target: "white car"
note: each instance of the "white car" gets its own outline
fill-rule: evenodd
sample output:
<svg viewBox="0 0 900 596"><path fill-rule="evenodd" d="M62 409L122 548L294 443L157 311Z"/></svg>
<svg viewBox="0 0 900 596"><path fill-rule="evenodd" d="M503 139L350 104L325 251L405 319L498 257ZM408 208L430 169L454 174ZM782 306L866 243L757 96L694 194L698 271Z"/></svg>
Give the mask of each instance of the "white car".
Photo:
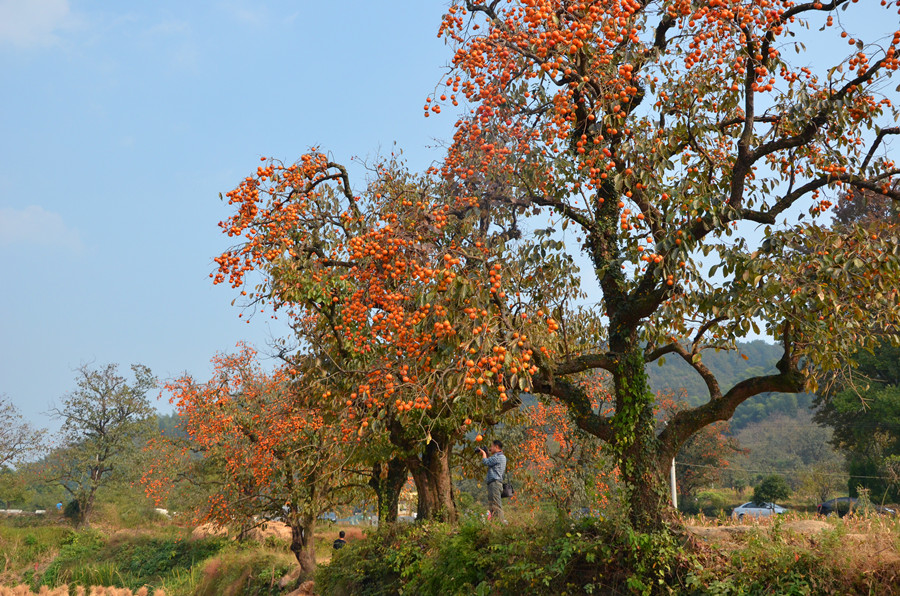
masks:
<svg viewBox="0 0 900 596"><path fill-rule="evenodd" d="M743 504L735 508L732 513L733 518L740 520L745 517L766 517L785 513L787 509L772 503L756 503L751 501Z"/></svg>

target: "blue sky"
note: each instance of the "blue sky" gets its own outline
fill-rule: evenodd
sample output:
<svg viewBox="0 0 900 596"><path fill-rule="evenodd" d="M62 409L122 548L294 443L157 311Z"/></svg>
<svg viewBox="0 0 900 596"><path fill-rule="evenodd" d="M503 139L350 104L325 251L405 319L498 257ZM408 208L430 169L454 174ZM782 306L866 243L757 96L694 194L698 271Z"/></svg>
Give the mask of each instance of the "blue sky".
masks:
<svg viewBox="0 0 900 596"><path fill-rule="evenodd" d="M229 245L216 224L229 213L218 197L256 169L261 155L292 161L317 143L342 161L391 151L394 142L404 149L411 166L419 169L434 159L434 139L449 137L453 117L423 119L421 105L439 80L450 53L436 35L444 2L324 2L179 1L109 2L73 0L0 0L0 253L5 269L0 299L0 391L40 426L54 426L42 413L74 386L74 369L83 363L145 364L163 379L188 371L205 380L210 373L209 358L244 339L264 349L268 336L281 333L280 324L258 316L248 325L239 320L232 289L211 285L212 258Z"/></svg>

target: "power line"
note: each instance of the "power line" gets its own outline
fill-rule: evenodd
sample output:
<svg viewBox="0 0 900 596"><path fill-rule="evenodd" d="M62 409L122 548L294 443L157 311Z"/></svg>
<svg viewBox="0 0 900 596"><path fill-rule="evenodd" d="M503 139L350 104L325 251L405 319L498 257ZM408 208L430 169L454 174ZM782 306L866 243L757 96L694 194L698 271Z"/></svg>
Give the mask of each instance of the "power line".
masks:
<svg viewBox="0 0 900 596"><path fill-rule="evenodd" d="M725 469L753 473L767 474L775 472L784 473L791 473L796 474L801 470L781 469L758 470L729 466L725 468L718 466L699 464L693 464L678 462L676 460L675 465L679 466L725 470ZM845 478L891 480L891 478L882 476L874 476L856 475L832 473L823 472L821 475Z"/></svg>

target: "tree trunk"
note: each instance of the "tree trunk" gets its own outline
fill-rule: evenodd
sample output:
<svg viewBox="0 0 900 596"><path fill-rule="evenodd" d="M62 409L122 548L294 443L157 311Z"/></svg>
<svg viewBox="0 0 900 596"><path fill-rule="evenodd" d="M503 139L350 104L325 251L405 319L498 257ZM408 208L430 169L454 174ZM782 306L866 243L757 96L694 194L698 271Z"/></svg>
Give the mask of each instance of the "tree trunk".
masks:
<svg viewBox="0 0 900 596"><path fill-rule="evenodd" d="M434 520L454 522L458 519L451 479L449 455L450 455L450 442L447 437L436 433L432 433L432 440L427 443L421 458L413 456L407 459L407 464L414 480L418 494L417 505L417 520Z"/></svg>
<svg viewBox="0 0 900 596"><path fill-rule="evenodd" d="M397 522L400 493L407 479L408 471L406 463L400 457L394 457L386 463L377 462L373 465L372 474L368 484L375 490L377 501L379 525L385 523L392 523Z"/></svg>
<svg viewBox="0 0 900 596"><path fill-rule="evenodd" d="M92 483L86 491L79 491L75 499L77 506L77 512L73 520L76 528L89 528L94 506L97 485Z"/></svg>
<svg viewBox="0 0 900 596"><path fill-rule="evenodd" d="M616 369L613 374L616 411L613 419L616 435L616 449L619 469L626 486L629 506L629 518L635 529L642 531L654 531L662 528L667 503L665 477L668 467L663 461L661 445L656 436L656 422L654 412L655 397L650 389L643 356L638 347L617 353Z"/></svg>
<svg viewBox="0 0 900 596"><path fill-rule="evenodd" d="M314 545L315 517L311 516L305 516L302 518L292 518L290 522L292 537L290 549L294 554L301 568L302 573L304 577L311 577L315 570L316 566Z"/></svg>

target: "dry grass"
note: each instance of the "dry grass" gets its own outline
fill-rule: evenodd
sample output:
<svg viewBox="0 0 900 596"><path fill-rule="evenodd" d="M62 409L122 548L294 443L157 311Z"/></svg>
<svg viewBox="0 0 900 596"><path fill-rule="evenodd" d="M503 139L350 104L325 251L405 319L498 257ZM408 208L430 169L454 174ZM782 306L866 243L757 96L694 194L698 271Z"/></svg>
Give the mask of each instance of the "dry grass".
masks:
<svg viewBox="0 0 900 596"><path fill-rule="evenodd" d="M127 588L123 588L96 586L92 586L88 588L79 586L75 587L75 596L150 596L151 594L144 586L135 592ZM6 587L0 586L0 596L30 596L35 595L58 596L69 596L70 592L68 586L64 584L55 588L49 588L43 585L38 592L33 592L29 586L23 585L12 587ZM157 589L153 591L151 596L166 596L165 591Z"/></svg>
<svg viewBox="0 0 900 596"><path fill-rule="evenodd" d="M877 515L839 518L833 517L825 518L803 514L788 514L777 518L750 519L742 523L734 520L685 519L685 529L700 553L706 553L708 564L729 568L728 560L742 570L749 566L759 572L767 568L780 566L787 570L797 564L808 571L797 571L804 575L809 572L811 581L827 580L832 588L837 588L843 593L900 593L900 518ZM886 586L899 586L895 591ZM828 570L820 575L819 570Z"/></svg>

